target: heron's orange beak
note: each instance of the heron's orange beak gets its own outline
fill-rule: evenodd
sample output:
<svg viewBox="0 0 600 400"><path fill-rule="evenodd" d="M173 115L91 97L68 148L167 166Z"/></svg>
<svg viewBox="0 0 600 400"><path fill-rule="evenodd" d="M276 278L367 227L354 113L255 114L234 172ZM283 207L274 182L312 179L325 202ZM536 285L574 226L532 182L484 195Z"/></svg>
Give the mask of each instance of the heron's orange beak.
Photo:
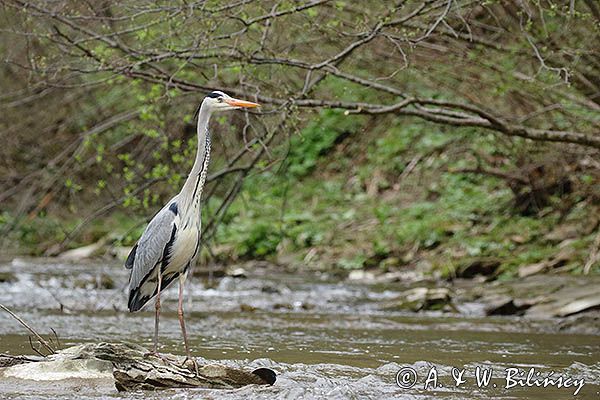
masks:
<svg viewBox="0 0 600 400"><path fill-rule="evenodd" d="M235 99L225 99L224 101L228 104L235 107L252 108L258 107L260 105L259 104L243 100Z"/></svg>

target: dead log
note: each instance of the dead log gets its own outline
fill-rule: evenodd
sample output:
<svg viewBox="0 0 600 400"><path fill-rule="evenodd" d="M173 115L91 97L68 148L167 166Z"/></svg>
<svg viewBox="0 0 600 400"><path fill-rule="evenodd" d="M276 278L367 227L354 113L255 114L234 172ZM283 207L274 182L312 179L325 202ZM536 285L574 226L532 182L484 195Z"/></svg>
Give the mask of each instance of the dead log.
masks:
<svg viewBox="0 0 600 400"><path fill-rule="evenodd" d="M158 356L138 345L121 343L90 343L65 349L45 358L0 355L0 373L9 376L22 376L28 373L35 374L40 370L89 368L93 372L112 371L117 391L148 390L175 388L195 388L232 389L252 384L265 385L272 385L277 377L274 372L267 368L260 368L251 372L216 364L198 365L196 361L188 360L184 357L166 354ZM38 368L24 374L22 370L32 363Z"/></svg>

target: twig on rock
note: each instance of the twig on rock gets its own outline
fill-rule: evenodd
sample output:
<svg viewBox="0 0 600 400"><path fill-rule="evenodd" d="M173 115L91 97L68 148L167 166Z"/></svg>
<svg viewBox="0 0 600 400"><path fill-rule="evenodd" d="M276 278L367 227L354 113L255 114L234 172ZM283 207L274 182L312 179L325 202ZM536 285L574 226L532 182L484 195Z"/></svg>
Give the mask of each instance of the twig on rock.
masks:
<svg viewBox="0 0 600 400"><path fill-rule="evenodd" d="M44 339L29 325L21 318L5 306L0 303L0 309L5 311L15 319L23 326L32 333L43 347L51 354L55 354L56 352L54 348Z"/></svg>

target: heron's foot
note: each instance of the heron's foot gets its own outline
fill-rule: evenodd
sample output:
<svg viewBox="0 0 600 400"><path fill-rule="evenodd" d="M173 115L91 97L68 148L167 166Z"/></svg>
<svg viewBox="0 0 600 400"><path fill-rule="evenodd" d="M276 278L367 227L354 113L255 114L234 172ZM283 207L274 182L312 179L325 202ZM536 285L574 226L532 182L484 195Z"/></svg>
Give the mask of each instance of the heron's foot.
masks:
<svg viewBox="0 0 600 400"><path fill-rule="evenodd" d="M182 368L183 367L190 370L191 371L195 371L196 375L199 375L199 369L197 361L193 358L187 355L182 364Z"/></svg>

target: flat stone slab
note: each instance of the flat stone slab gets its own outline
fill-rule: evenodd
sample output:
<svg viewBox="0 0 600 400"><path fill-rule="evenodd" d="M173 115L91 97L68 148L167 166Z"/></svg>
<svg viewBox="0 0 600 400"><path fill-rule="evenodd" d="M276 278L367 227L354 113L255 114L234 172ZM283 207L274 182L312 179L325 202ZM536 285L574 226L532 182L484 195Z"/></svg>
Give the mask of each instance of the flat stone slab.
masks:
<svg viewBox="0 0 600 400"><path fill-rule="evenodd" d="M579 298L573 301L572 301L556 310L555 311L555 315L562 317L572 315L584 311L593 309L600 308L600 294L597 294L589 296L583 298Z"/></svg>
<svg viewBox="0 0 600 400"><path fill-rule="evenodd" d="M114 379L115 387L120 391L165 389L170 388L196 388L231 389L253 384L260 385L271 385L275 382L276 374L268 368L260 368L253 371L247 371L216 364L198 365L195 361L187 360L183 357L166 354L156 355L151 353L143 347L137 345L120 343L90 343L64 349L53 355L43 358L4 356L0 355L0 376L8 378L41 381L51 381L71 379Z"/></svg>

